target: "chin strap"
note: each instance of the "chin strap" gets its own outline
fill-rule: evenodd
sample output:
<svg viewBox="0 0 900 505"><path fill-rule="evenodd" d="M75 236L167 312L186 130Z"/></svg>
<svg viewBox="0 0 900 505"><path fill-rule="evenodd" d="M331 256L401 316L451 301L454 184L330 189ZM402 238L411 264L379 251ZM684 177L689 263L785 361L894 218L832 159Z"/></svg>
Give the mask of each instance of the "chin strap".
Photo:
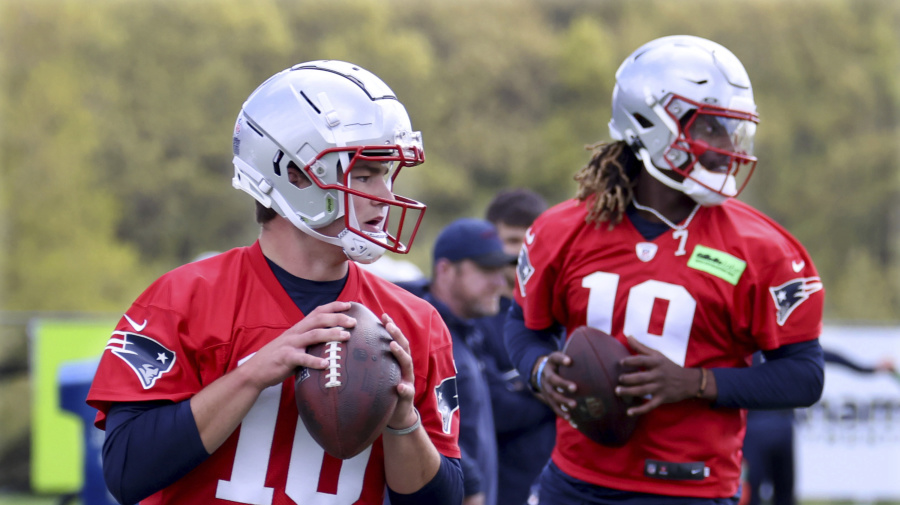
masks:
<svg viewBox="0 0 900 505"><path fill-rule="evenodd" d="M251 166L236 156L233 161L235 166L235 175L232 182L234 187L250 194L263 205L270 208L275 204L283 213L283 217L303 232L321 241L340 247L349 259L362 263L372 263L382 256L386 252L385 248L365 239L345 228L337 237L327 236L310 227L301 217L294 212L288 212L292 208L278 191L273 191L273 187L270 182ZM375 241L386 242L386 233L371 233L363 232ZM355 220L355 215L351 213L351 220Z"/></svg>
<svg viewBox="0 0 900 505"><path fill-rule="evenodd" d="M712 190L707 187L717 185L711 180L719 175L723 178L721 186L726 192L735 193L736 182L733 175L714 174L696 163L691 173L698 173L704 181L699 181L693 177L686 177L683 182L679 182L666 175L657 167L653 164L646 149L642 145L638 151L645 168L650 175L667 186L685 194L703 207L719 206L731 197Z"/></svg>
<svg viewBox="0 0 900 505"><path fill-rule="evenodd" d="M300 216L295 213L286 213L285 217L296 227L305 233L321 241L341 247L345 255L351 260L366 264L374 262L385 253L386 249L360 236L345 228L335 237L330 236L320 233L306 224ZM271 196L282 209L290 209L286 201L277 191ZM375 240L383 242L387 238L385 233L375 233L361 232Z"/></svg>
<svg viewBox="0 0 900 505"><path fill-rule="evenodd" d="M666 175L657 167L652 162L649 153L644 145L639 145L638 154L645 168L650 175L672 189L682 192L686 192L686 189L683 183L677 181Z"/></svg>

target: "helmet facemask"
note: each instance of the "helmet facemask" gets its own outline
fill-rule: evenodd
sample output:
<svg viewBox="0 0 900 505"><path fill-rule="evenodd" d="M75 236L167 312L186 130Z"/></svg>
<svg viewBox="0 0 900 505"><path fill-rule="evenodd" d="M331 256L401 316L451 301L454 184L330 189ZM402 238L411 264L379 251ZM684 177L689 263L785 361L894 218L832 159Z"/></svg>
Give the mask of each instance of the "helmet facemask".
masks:
<svg viewBox="0 0 900 505"><path fill-rule="evenodd" d="M403 254L409 251L424 215L425 205L404 196L393 194L394 184L402 168L415 166L424 162L424 152L421 145L421 135L417 132L404 132L398 135L398 143L392 146L368 146L338 147L324 150L314 159L303 167L302 171L321 191L340 192L338 215L343 217L344 229L337 237L350 258L363 263L374 261L386 251ZM365 192L353 186L353 171L357 164L365 161L388 164L389 169L381 175L392 196L388 198ZM384 205L383 219L378 224L380 231L366 230L359 222L354 207L354 199L379 202ZM329 184L316 174L322 172L318 168L330 158L338 158L336 171L341 182Z"/></svg>
<svg viewBox="0 0 900 505"><path fill-rule="evenodd" d="M665 113L672 121L666 121L667 126L675 125L674 140L663 152L661 158L669 169L683 177L682 190L703 205L717 205L729 198L738 196L747 184L757 164L757 158L752 155L758 115L747 112L698 103L673 94L664 108Z"/></svg>

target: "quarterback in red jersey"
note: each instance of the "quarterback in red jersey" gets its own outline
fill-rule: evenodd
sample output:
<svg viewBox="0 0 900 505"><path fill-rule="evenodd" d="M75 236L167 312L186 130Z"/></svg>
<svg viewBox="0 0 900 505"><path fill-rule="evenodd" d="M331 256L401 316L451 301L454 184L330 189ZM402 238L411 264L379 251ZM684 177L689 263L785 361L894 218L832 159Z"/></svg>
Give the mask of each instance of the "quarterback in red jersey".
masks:
<svg viewBox="0 0 900 505"><path fill-rule="evenodd" d="M510 355L559 415L556 447L541 480L541 504L592 503L736 504L740 495L741 449L747 409L810 405L819 399L823 383L822 350L817 341L822 325L824 290L812 261L802 245L774 221L734 198L740 193L757 163L751 148L758 120L749 79L739 60L723 46L696 36L672 36L652 41L631 54L617 71L610 129L615 142L597 145L589 163L577 174L578 197L547 210L529 230L519 258L516 301L506 333ZM626 343L633 354L622 361L640 370L620 376L616 394L645 398L628 413L639 417L636 431L623 448L595 444L567 422L575 385L559 377L558 369L570 363L570 357L554 349L548 336L585 325L596 327ZM766 367L749 367L751 354L760 349L769 357Z"/></svg>
<svg viewBox="0 0 900 505"><path fill-rule="evenodd" d="M387 86L373 74L346 62L316 61L290 67L267 80L247 99L238 117L233 142L236 187L255 196L261 231L258 241L173 270L152 284L128 309L109 340L87 400L98 412L96 426L106 430L104 472L110 492L122 503L352 504L383 504L385 488L396 505L419 502L460 503L462 494L454 365L449 331L431 305L358 267L355 262L373 262L387 250L406 253L416 232L403 231L404 225L417 227L425 205L392 193L392 183L401 168L419 165L424 159L420 135L412 130L406 111ZM356 301L380 315L393 340L390 348L400 365L399 401L381 437L360 454L344 461L334 458L317 445L299 419L294 397L293 376L298 367L325 368L326 361L304 353L308 345L346 339L355 321L343 313Z"/></svg>

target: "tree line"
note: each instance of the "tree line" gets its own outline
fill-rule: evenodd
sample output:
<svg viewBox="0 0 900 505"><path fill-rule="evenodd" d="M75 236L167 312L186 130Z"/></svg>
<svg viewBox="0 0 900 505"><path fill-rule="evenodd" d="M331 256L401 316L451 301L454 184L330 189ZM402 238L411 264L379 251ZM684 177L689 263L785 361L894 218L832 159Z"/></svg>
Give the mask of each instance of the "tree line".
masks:
<svg viewBox="0 0 900 505"><path fill-rule="evenodd" d="M590 157L584 146L609 138L607 126L615 70L628 53L652 38L685 32L721 42L741 59L751 77L761 118L756 148L760 163L743 197L795 234L809 250L827 287L826 317L835 320L897 321L900 313L900 128L900 3L889 0L740 1L692 0L490 0L338 0L328 1L248 0L3 0L0 11L0 310L121 311L159 274L202 253L252 243L257 233L251 200L231 187L230 133L243 99L268 76L295 63L316 59L350 60L378 74L393 88L424 135L426 164L403 172L397 191L428 203L429 209L409 259L428 272L431 243L443 225L459 216L480 216L495 191L512 185L533 188L553 203L574 196L573 175Z"/></svg>

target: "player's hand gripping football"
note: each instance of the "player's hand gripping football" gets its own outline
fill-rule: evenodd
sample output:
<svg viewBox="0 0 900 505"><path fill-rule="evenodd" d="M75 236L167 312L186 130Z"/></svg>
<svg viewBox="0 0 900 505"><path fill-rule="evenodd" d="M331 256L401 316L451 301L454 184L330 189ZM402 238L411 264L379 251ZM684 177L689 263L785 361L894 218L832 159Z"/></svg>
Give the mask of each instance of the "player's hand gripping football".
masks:
<svg viewBox="0 0 900 505"><path fill-rule="evenodd" d="M632 396L649 398L643 404L630 408L627 413L632 416L646 414L662 404L672 403L695 397L698 390L698 369L681 367L673 362L660 352L643 344L630 335L627 339L629 347L637 354L621 359L623 365L638 367L639 371L623 374L619 378L619 386L615 389L618 396Z"/></svg>
<svg viewBox="0 0 900 505"><path fill-rule="evenodd" d="M401 377L397 390L399 398L393 414L389 419L387 426L394 429L403 429L414 425L418 421L418 416L413 407L415 388L415 381L413 364L408 341L399 328L387 314L382 314L382 322L393 340L390 344L390 348L400 367Z"/></svg>
<svg viewBox="0 0 900 505"><path fill-rule="evenodd" d="M569 410L576 408L577 402L570 395L576 392L576 387L575 383L565 379L559 375L560 366L571 366L571 358L562 352L555 351L548 355L546 364L540 371L540 394L545 402L553 409L557 416L570 420Z"/></svg>
<svg viewBox="0 0 900 505"><path fill-rule="evenodd" d="M349 309L351 303L336 301L316 308L300 321L263 347L244 365L250 367L247 371L252 374L254 384L261 390L280 383L295 373L298 367L307 367L321 370L328 366L327 360L306 354L306 349L314 344L332 341L347 341L351 335L344 329L356 326L356 320L341 312Z"/></svg>

